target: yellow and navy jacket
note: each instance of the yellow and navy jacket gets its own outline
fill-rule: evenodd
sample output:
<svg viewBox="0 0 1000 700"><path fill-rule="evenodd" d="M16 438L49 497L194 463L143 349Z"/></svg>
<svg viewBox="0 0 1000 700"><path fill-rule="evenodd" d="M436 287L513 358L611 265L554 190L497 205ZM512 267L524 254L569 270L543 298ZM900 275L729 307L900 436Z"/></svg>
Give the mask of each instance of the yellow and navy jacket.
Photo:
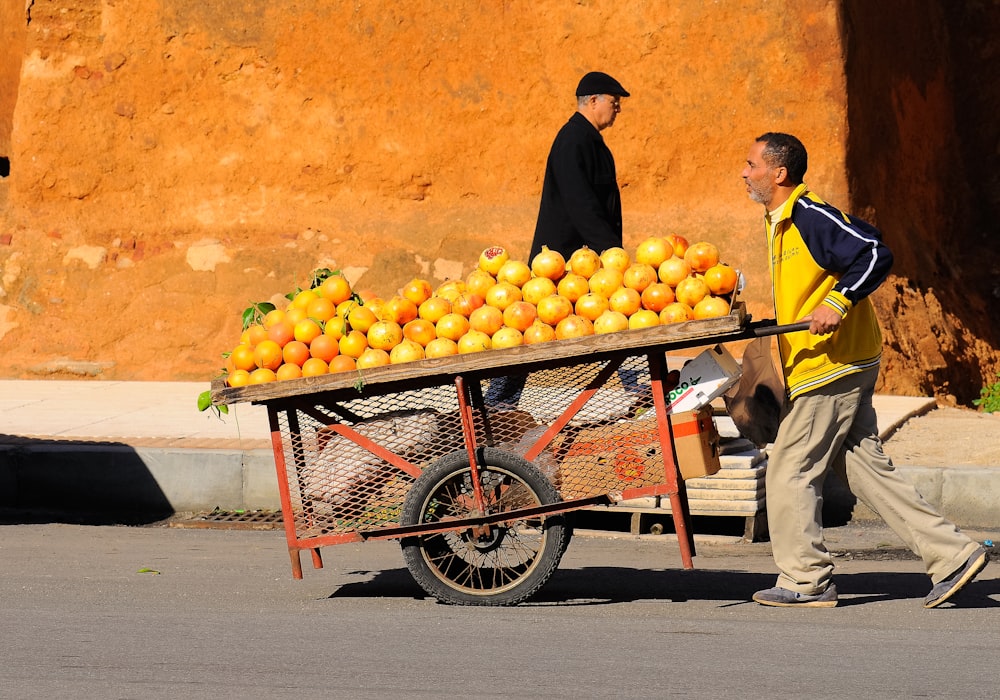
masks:
<svg viewBox="0 0 1000 700"><path fill-rule="evenodd" d="M788 394L790 399L828 384L844 376L878 366L881 357L882 337L869 296L886 278L893 263L893 255L882 241L880 232L864 221L849 216L823 201L801 183L781 207L773 221L766 215L776 321L780 324L793 323L808 315L822 303L839 313L843 320L838 330L831 334L814 335L805 330L779 336L779 347Z"/></svg>

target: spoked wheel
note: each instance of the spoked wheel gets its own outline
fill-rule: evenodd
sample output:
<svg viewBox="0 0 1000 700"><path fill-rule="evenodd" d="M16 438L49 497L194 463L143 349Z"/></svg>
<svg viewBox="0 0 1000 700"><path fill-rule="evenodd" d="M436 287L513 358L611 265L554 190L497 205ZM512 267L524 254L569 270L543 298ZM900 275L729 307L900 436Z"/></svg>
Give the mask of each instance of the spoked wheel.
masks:
<svg viewBox="0 0 1000 700"><path fill-rule="evenodd" d="M422 588L441 602L462 605L513 605L524 601L540 589L555 571L571 535L562 514L514 519L455 531L408 537L402 540L404 559L413 577ZM425 470L410 490L405 500L400 519L402 525L424 524L495 514L557 502L562 500L552 483L531 463L514 454L491 448L478 450L485 514L476 509L468 452L464 450L446 455Z"/></svg>

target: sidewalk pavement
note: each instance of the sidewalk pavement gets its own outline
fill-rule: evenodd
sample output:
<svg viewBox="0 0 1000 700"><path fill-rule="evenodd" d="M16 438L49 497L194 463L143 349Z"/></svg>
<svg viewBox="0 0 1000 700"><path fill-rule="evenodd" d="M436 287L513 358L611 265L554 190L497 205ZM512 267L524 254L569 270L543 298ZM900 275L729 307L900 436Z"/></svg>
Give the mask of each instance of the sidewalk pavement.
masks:
<svg viewBox="0 0 1000 700"><path fill-rule="evenodd" d="M230 405L229 414L218 418L213 411L198 412L197 395L209 388L208 382L152 382L0 380L0 508L96 512L109 509L142 511L153 521L178 513L223 510L280 510L266 407L249 404ZM982 477L1000 485L1000 463L989 475L970 476L969 470L943 469L938 465L898 465L901 472L911 475L922 492L943 511L960 526L993 527L994 507L982 512L960 505L982 502ZM877 395L874 399L883 438L908 420L936 407L935 399Z"/></svg>

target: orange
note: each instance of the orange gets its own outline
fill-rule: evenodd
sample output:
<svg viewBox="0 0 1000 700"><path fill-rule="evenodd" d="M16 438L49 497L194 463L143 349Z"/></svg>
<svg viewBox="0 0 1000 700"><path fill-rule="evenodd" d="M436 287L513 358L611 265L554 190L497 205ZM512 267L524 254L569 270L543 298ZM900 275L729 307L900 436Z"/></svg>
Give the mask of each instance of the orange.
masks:
<svg viewBox="0 0 1000 700"><path fill-rule="evenodd" d="M361 369L378 367L390 364L389 354L384 350L372 348L367 348L356 361L357 368Z"/></svg>
<svg viewBox="0 0 1000 700"><path fill-rule="evenodd" d="M491 344L493 349L500 349L522 345L524 343L523 334L514 328L504 326L496 331L491 338Z"/></svg>
<svg viewBox="0 0 1000 700"><path fill-rule="evenodd" d="M249 345L241 344L235 347L231 353L229 358L235 370L244 370L248 372L256 367L253 348Z"/></svg>
<svg viewBox="0 0 1000 700"><path fill-rule="evenodd" d="M329 362L329 372L332 373L352 370L356 369L356 362L354 358L347 355L338 355Z"/></svg>
<svg viewBox="0 0 1000 700"><path fill-rule="evenodd" d="M283 361L287 364L294 364L301 368L303 364L310 356L310 350L309 346L302 342L293 340L285 345L282 351Z"/></svg>
<svg viewBox="0 0 1000 700"><path fill-rule="evenodd" d="M708 269L704 274L704 279L712 294L717 295L723 295L728 294L734 291L736 287L738 279L738 272L725 263L720 263Z"/></svg>
<svg viewBox="0 0 1000 700"><path fill-rule="evenodd" d="M517 301L508 306L502 313L503 324L511 328L513 328L523 333L536 319L538 315L536 307L534 305L524 301Z"/></svg>
<svg viewBox="0 0 1000 700"><path fill-rule="evenodd" d="M589 292L589 284L587 278L573 272L568 272L559 282L557 286L557 292L568 299L571 303L575 303L582 295Z"/></svg>
<svg viewBox="0 0 1000 700"><path fill-rule="evenodd" d="M430 282L424 279L414 278L401 289L401 296L418 306L431 297L433 290Z"/></svg>
<svg viewBox="0 0 1000 700"><path fill-rule="evenodd" d="M371 325L367 332L367 336L368 346L373 349L382 350L387 352L400 343L403 338L403 332L401 326L394 321L386 320L378 321Z"/></svg>
<svg viewBox="0 0 1000 700"><path fill-rule="evenodd" d="M695 277L688 277L681 281L674 290L677 301L687 304L693 309L704 297L709 295L710 291L707 285L702 279Z"/></svg>
<svg viewBox="0 0 1000 700"><path fill-rule="evenodd" d="M689 306L680 302L675 302L667 305L659 314L660 323L664 325L689 321L694 318L693 311Z"/></svg>
<svg viewBox="0 0 1000 700"><path fill-rule="evenodd" d="M339 354L339 346L338 341L331 336L323 334L318 336L312 340L308 347L308 352L311 357L320 359L328 363Z"/></svg>
<svg viewBox="0 0 1000 700"><path fill-rule="evenodd" d="M609 309L623 313L626 317L630 316L641 308L641 295L637 290L626 287L622 287L614 292L609 299Z"/></svg>
<svg viewBox="0 0 1000 700"><path fill-rule="evenodd" d="M674 291L669 285L662 282L655 282L644 289L641 295L642 307L658 313L669 304L675 301Z"/></svg>
<svg viewBox="0 0 1000 700"><path fill-rule="evenodd" d="M318 289L320 296L331 301L334 305L338 305L343 302L351 298L352 291L349 283L346 278L341 275L332 275L323 281Z"/></svg>
<svg viewBox="0 0 1000 700"><path fill-rule="evenodd" d="M249 383L250 373L246 370L238 369L227 376L227 384L231 387L240 387L245 386Z"/></svg>
<svg viewBox="0 0 1000 700"><path fill-rule="evenodd" d="M286 310L286 319L294 325L300 321L308 318L307 313L305 308L290 306Z"/></svg>
<svg viewBox="0 0 1000 700"><path fill-rule="evenodd" d="M483 270L477 267L469 275L466 279L466 291L484 298L486 291L497 282L496 278Z"/></svg>
<svg viewBox="0 0 1000 700"><path fill-rule="evenodd" d="M507 260L501 267L496 274L496 278L497 282L507 282L519 288L532 278L532 274L531 268L522 261L514 260Z"/></svg>
<svg viewBox="0 0 1000 700"><path fill-rule="evenodd" d="M265 314L262 324L267 330L276 323L285 319L286 315L285 311L280 309L274 309Z"/></svg>
<svg viewBox="0 0 1000 700"><path fill-rule="evenodd" d="M263 340L254 347L254 357L257 367L271 370L275 370L281 365L283 360L282 353L282 348L275 342L271 340Z"/></svg>
<svg viewBox="0 0 1000 700"><path fill-rule="evenodd" d="M638 263L648 264L655 269L665 260L673 254L673 247L663 238L656 236L651 236L640 242L635 251L635 261Z"/></svg>
<svg viewBox="0 0 1000 700"><path fill-rule="evenodd" d="M425 348L425 358L431 358L444 357L458 354L458 348L456 342L448 338L442 338L438 337L431 341Z"/></svg>
<svg viewBox="0 0 1000 700"><path fill-rule="evenodd" d="M673 234L669 234L664 238L673 246L674 255L678 257L683 258L689 245L688 240L682 236Z"/></svg>
<svg viewBox="0 0 1000 700"><path fill-rule="evenodd" d="M349 311L347 317L348 322L353 329L363 332L367 332L370 327L379 319L370 306L355 305Z"/></svg>
<svg viewBox="0 0 1000 700"><path fill-rule="evenodd" d="M541 321L535 321L523 334L523 344L528 345L551 341L556 339L554 327Z"/></svg>
<svg viewBox="0 0 1000 700"><path fill-rule="evenodd" d="M321 335L323 331L321 327L313 319L307 318L296 323L294 330L294 339L309 344L317 337Z"/></svg>
<svg viewBox="0 0 1000 700"><path fill-rule="evenodd" d="M416 303L402 296L394 296L383 305L381 313L381 319L395 322L400 325L404 325L418 316L418 307Z"/></svg>
<svg viewBox="0 0 1000 700"><path fill-rule="evenodd" d="M457 342L459 354L465 354L484 351L491 349L491 340L490 336L482 332L473 330L468 330Z"/></svg>
<svg viewBox="0 0 1000 700"><path fill-rule="evenodd" d="M603 268L611 269L623 274L632 262L631 257L625 249L620 247L613 247L602 252L600 256Z"/></svg>
<svg viewBox="0 0 1000 700"><path fill-rule="evenodd" d="M609 300L600 294L589 292L579 298L574 306L574 313L592 322L596 320L600 315L609 309Z"/></svg>
<svg viewBox="0 0 1000 700"><path fill-rule="evenodd" d="M719 249L714 244L707 242L698 242L689 246L684 254L684 258L694 271L704 273L710 268L718 264L720 259Z"/></svg>
<svg viewBox="0 0 1000 700"><path fill-rule="evenodd" d="M276 342L279 346L283 347L289 342L295 339L295 325L283 317L282 319L275 322L267 329L267 338Z"/></svg>
<svg viewBox="0 0 1000 700"><path fill-rule="evenodd" d="M375 316L377 320L382 318L382 312L387 300L377 296L374 297L364 300L363 306L370 310Z"/></svg>
<svg viewBox="0 0 1000 700"><path fill-rule="evenodd" d="M589 291L599 294L608 299L616 291L623 286L623 273L610 268L601 268L594 273L588 280Z"/></svg>
<svg viewBox="0 0 1000 700"><path fill-rule="evenodd" d="M590 320L578 315L571 314L557 324L555 331L555 336L558 340L594 335L594 328L593 324Z"/></svg>
<svg viewBox="0 0 1000 700"><path fill-rule="evenodd" d="M277 381L277 378L275 372L268 368L258 368L249 374L248 384L260 384Z"/></svg>
<svg viewBox="0 0 1000 700"><path fill-rule="evenodd" d="M594 330L595 334L604 334L622 331L628 329L628 318L623 314L617 311L607 310L598 317L594 322Z"/></svg>
<svg viewBox="0 0 1000 700"><path fill-rule="evenodd" d="M466 291L457 295L452 302L452 312L460 314L468 318L474 310L482 306L485 302L484 297L468 291Z"/></svg>
<svg viewBox="0 0 1000 700"><path fill-rule="evenodd" d="M299 291L293 298L291 304L293 308L307 309L310 302L319 297L317 291L310 289Z"/></svg>
<svg viewBox="0 0 1000 700"><path fill-rule="evenodd" d="M350 298L336 305L336 314L346 319L350 310L359 303L354 298Z"/></svg>
<svg viewBox="0 0 1000 700"><path fill-rule="evenodd" d="M636 262L629 266L623 276L623 282L624 286L637 290L641 293L646 287L658 280L656 269L649 264Z"/></svg>
<svg viewBox="0 0 1000 700"><path fill-rule="evenodd" d="M532 278L521 287L523 300L532 304L537 304L542 299L557 292L557 288L556 284L552 279L542 276Z"/></svg>
<svg viewBox="0 0 1000 700"><path fill-rule="evenodd" d="M449 302L453 302L454 298L459 294L467 290L464 280L448 280L438 287L435 293L436 296L445 297Z"/></svg>
<svg viewBox="0 0 1000 700"><path fill-rule="evenodd" d="M340 338L339 343L339 351L341 355L345 355L357 359L368 346L366 334L358 330L352 330Z"/></svg>
<svg viewBox="0 0 1000 700"><path fill-rule="evenodd" d="M332 337L338 341L347 330L347 322L345 317L339 315L335 315L324 324L324 334Z"/></svg>
<svg viewBox="0 0 1000 700"><path fill-rule="evenodd" d="M654 311L647 309L641 309L629 317L629 329L633 329L654 327L660 325L659 315Z"/></svg>
<svg viewBox="0 0 1000 700"><path fill-rule="evenodd" d="M495 277L503 264L509 260L509 254L502 246L492 246L482 251L479 257L478 264L479 268L487 272Z"/></svg>
<svg viewBox="0 0 1000 700"><path fill-rule="evenodd" d="M488 290L485 299L485 304L496 307L502 311L514 302L522 300L523 296L520 288L509 282L503 281L499 282Z"/></svg>
<svg viewBox="0 0 1000 700"><path fill-rule="evenodd" d="M690 266L682 257L673 256L666 259L658 268L657 274L660 281L669 285L675 287L684 279L691 275L692 271Z"/></svg>
<svg viewBox="0 0 1000 700"><path fill-rule="evenodd" d="M246 329L245 334L247 338L247 344L254 347L262 341L267 339L267 331L261 324L253 324Z"/></svg>
<svg viewBox="0 0 1000 700"><path fill-rule="evenodd" d="M411 321L403 326L403 334L404 338L415 341L423 347L436 337L436 330L434 324L425 319L418 318Z"/></svg>
<svg viewBox="0 0 1000 700"><path fill-rule="evenodd" d="M476 330L492 335L496 333L504 324L504 317L505 313L493 306L485 305L474 310L469 316L470 328Z"/></svg>
<svg viewBox="0 0 1000 700"><path fill-rule="evenodd" d="M440 338L446 338L457 342L470 328L469 320L465 317L456 313L449 313L440 318L435 325L437 336Z"/></svg>
<svg viewBox="0 0 1000 700"><path fill-rule="evenodd" d="M559 251L551 250L546 246L542 246L541 250L531 261L531 271L537 278L546 278L555 282L562 278L566 273L566 261L563 255Z"/></svg>
<svg viewBox="0 0 1000 700"><path fill-rule="evenodd" d="M300 378L303 374L301 367L296 364L282 364L275 373L277 381L282 381L292 379Z"/></svg>
<svg viewBox="0 0 1000 700"><path fill-rule="evenodd" d="M446 298L439 296L432 296L424 302L419 305L418 310L419 317L431 322L435 323L444 315L451 312L452 308L451 302Z"/></svg>
<svg viewBox="0 0 1000 700"><path fill-rule="evenodd" d="M573 302L565 296L557 294L553 294L546 297L539 301L537 305L537 312L539 320L546 324L554 327L557 323L567 316L574 312Z"/></svg>
<svg viewBox="0 0 1000 700"><path fill-rule="evenodd" d="M588 279L601 267L601 262L599 254L585 245L573 252L568 262L568 268L573 273Z"/></svg>
<svg viewBox="0 0 1000 700"><path fill-rule="evenodd" d="M419 360L424 358L424 348L417 342L405 338L400 343L393 347L389 354L390 364L399 364Z"/></svg>
<svg viewBox="0 0 1000 700"><path fill-rule="evenodd" d="M329 373L329 367L326 362L319 358L311 357L302 365L302 376L306 377L313 376L320 376Z"/></svg>
<svg viewBox="0 0 1000 700"><path fill-rule="evenodd" d="M694 319L698 320L726 316L729 312L729 302L720 297L712 296L706 296L696 304L693 310Z"/></svg>
<svg viewBox="0 0 1000 700"><path fill-rule="evenodd" d="M336 306L332 300L323 297L319 297L309 302L306 308L307 317L323 322L328 320L336 314Z"/></svg>

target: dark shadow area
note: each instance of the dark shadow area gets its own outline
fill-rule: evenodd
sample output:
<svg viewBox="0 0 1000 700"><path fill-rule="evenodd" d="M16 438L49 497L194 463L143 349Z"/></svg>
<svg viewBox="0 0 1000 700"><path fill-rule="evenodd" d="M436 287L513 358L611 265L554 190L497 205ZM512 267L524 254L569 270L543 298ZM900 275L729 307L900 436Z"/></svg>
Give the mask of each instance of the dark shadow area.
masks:
<svg viewBox="0 0 1000 700"><path fill-rule="evenodd" d="M682 603L693 600L716 601L729 605L754 604L751 599L754 592L774 585L774 575L725 570L642 569L609 567L586 567L577 569L559 569L539 592L522 606L542 605L589 606L652 600ZM840 596L839 606L844 607L881 601L911 599L921 603L931 588L929 578L923 574L875 572L837 575L835 579ZM413 580L406 568L381 571L352 571L353 575L372 575L369 581L346 584L330 594L329 598L429 598ZM954 608L997 608L1000 604L993 597L1000 595L1000 580L984 580L971 582L955 599Z"/></svg>
<svg viewBox="0 0 1000 700"><path fill-rule="evenodd" d="M873 296L886 332L885 367L892 367L892 390L907 394L952 395L959 404L969 406L1000 363L1000 327L995 322L995 305L1000 293L1000 241L995 232L1000 210L1000 123L995 117L1000 105L1000 83L985 77L1000 73L1000 16L994 2L907 1L895 3L874 3L863 0L843 0L842 9L848 102L846 163L851 202L836 203L879 227L895 256L892 279Z"/></svg>
<svg viewBox="0 0 1000 700"><path fill-rule="evenodd" d="M59 523L101 525L119 524L138 525L158 522L174 514L173 508L146 465L132 447L118 443L102 443L38 440L0 434L0 524L41 523Z"/></svg>

